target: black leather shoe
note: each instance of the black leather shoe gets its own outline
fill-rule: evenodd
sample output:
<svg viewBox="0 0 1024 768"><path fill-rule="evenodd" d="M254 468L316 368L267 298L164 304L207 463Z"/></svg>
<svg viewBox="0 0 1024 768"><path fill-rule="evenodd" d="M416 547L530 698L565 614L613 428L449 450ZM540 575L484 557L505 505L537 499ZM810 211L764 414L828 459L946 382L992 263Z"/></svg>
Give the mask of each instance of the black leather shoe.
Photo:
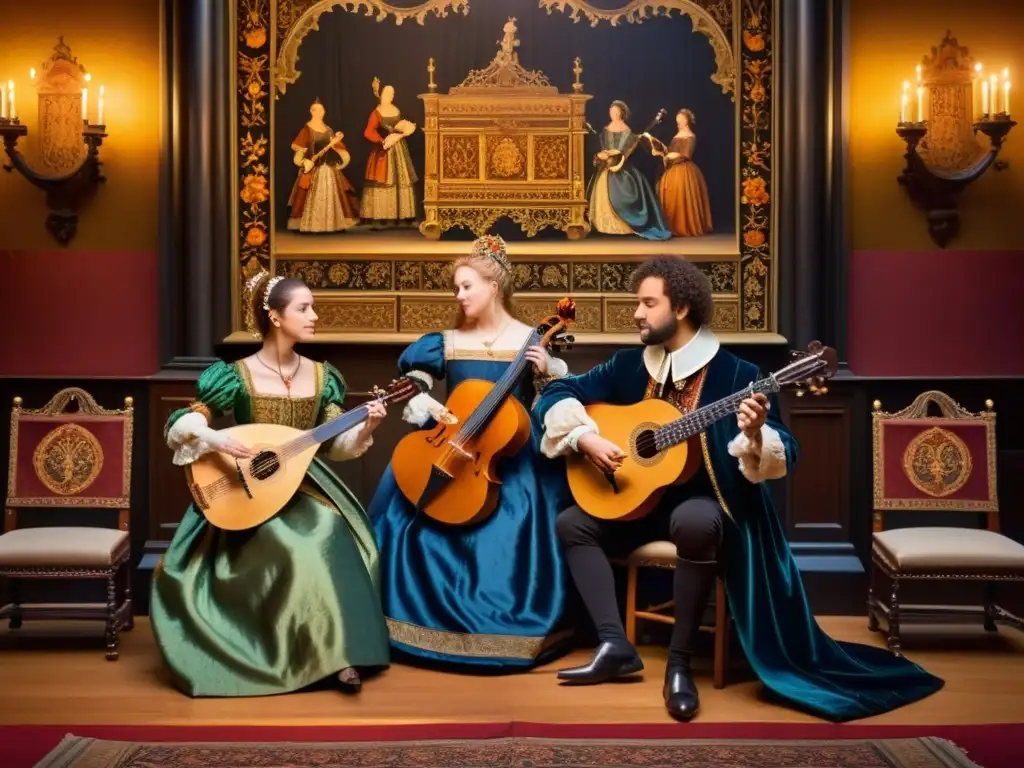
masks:
<svg viewBox="0 0 1024 768"><path fill-rule="evenodd" d="M559 670L557 674L558 679L577 684L596 684L636 673L644 669L641 657L629 643L616 643L607 641L600 644L590 662L586 665Z"/></svg>
<svg viewBox="0 0 1024 768"><path fill-rule="evenodd" d="M688 669L667 670L663 693L667 710L675 718L682 721L688 721L694 718L699 712L699 701L698 692Z"/></svg>

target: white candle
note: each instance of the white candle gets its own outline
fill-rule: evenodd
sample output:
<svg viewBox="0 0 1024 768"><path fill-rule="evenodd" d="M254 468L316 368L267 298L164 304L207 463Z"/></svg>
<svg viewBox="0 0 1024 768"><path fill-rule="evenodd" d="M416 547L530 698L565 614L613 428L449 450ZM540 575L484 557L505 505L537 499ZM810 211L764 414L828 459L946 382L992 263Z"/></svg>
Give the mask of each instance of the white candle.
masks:
<svg viewBox="0 0 1024 768"><path fill-rule="evenodd" d="M975 72L975 76L972 81L972 112L975 118L978 119L981 105L980 104L980 80L982 76L982 63L977 63L974 68Z"/></svg>
<svg viewBox="0 0 1024 768"><path fill-rule="evenodd" d="M922 122L924 118L923 107L923 87L918 86L917 91L917 122Z"/></svg>
<svg viewBox="0 0 1024 768"><path fill-rule="evenodd" d="M901 97L901 101L900 122L901 124L906 122L907 102L908 98L905 92Z"/></svg>
<svg viewBox="0 0 1024 768"><path fill-rule="evenodd" d="M87 88L82 88L82 120L87 123L88 122L87 111L87 101L88 97Z"/></svg>
<svg viewBox="0 0 1024 768"><path fill-rule="evenodd" d="M1 84L0 86L0 118L6 118L6 94L5 90Z"/></svg>
<svg viewBox="0 0 1024 768"><path fill-rule="evenodd" d="M34 80L34 79L36 75L36 71L34 68L30 68L30 80Z"/></svg>
<svg viewBox="0 0 1024 768"><path fill-rule="evenodd" d="M994 115L1000 111L999 108L998 95L999 95L997 79L996 75L990 75L989 86L991 114Z"/></svg>
<svg viewBox="0 0 1024 768"><path fill-rule="evenodd" d="M15 96L15 87L13 81L9 81L8 84L9 101L8 116L11 120L15 119L17 116Z"/></svg>
<svg viewBox="0 0 1024 768"><path fill-rule="evenodd" d="M922 68L920 64L916 66L916 80L919 84L920 83L922 78Z"/></svg>
<svg viewBox="0 0 1024 768"><path fill-rule="evenodd" d="M1010 111L1010 99L1009 101L1010 93L1010 81L1006 80L1004 83L1003 110L1009 117Z"/></svg>
<svg viewBox="0 0 1024 768"><path fill-rule="evenodd" d="M98 125L104 125L103 111L104 105L104 87L105 86L101 85L99 90L98 105L98 112L97 121Z"/></svg>
<svg viewBox="0 0 1024 768"><path fill-rule="evenodd" d="M983 117L987 117L989 113L989 85L987 81L982 81L981 86L981 95L982 113Z"/></svg>

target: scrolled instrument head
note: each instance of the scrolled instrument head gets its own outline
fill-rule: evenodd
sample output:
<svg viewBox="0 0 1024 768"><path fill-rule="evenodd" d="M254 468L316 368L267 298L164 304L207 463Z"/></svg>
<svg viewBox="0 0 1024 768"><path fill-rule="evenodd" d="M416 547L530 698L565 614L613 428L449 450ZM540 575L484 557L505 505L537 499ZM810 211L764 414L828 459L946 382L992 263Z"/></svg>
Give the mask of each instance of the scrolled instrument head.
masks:
<svg viewBox="0 0 1024 768"><path fill-rule="evenodd" d="M819 341L811 341L806 351L793 350L789 353L793 359L788 365L773 374L774 379L780 387L797 382L798 388L808 387L813 393L823 393L828 391L823 386L825 381L833 377L837 369L837 354L833 348L825 346Z"/></svg>
<svg viewBox="0 0 1024 768"><path fill-rule="evenodd" d="M390 403L399 403L410 399L421 392L421 386L415 379L408 377L403 377L394 380L385 388L381 388L375 385L370 389L374 399Z"/></svg>
<svg viewBox="0 0 1024 768"><path fill-rule="evenodd" d="M568 327L576 318L576 304L570 297L564 297L557 302L555 314L548 317L537 326L537 331L541 334L540 345L550 347L556 350L561 346L568 348L574 341L573 337L567 336L565 332Z"/></svg>

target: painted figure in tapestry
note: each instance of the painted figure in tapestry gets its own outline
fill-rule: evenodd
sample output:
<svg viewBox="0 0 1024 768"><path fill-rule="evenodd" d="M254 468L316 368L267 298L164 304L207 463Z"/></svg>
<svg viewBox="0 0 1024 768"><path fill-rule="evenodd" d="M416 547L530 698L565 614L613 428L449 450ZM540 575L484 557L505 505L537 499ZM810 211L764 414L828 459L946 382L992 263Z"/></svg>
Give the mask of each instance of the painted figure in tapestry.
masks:
<svg viewBox="0 0 1024 768"><path fill-rule="evenodd" d="M391 464L387 468L369 508L381 550L383 603L394 648L415 660L443 663L453 670L525 670L565 653L570 635L561 624L568 587L554 521L568 494L564 468L540 455L539 424L533 423L529 440L517 453L500 459L496 470L501 481L497 508L485 521L463 526L442 524L417 511L398 488ZM503 240L495 235L477 238L469 255L454 261L453 283L459 314L452 330L426 334L401 353L399 372L422 380L429 390L437 379L446 379L448 392L467 379L500 381L534 329L514 318L512 306L513 276ZM552 356L540 345L526 351L534 373L519 380L512 393L528 411L538 391L568 371L565 362ZM402 417L419 427L432 426L438 417L429 410L433 400L425 392L409 401Z"/></svg>
<svg viewBox="0 0 1024 768"><path fill-rule="evenodd" d="M597 631L600 643L588 664L558 671L558 678L570 684L595 684L631 676L645 668L638 651L628 640L618 610L610 558L623 557L645 542L672 540L677 552L673 586L674 620L662 694L670 715L686 722L699 713L699 696L690 671L694 644L716 575L722 574L736 631L752 668L767 688L800 708L830 720L841 721L877 715L935 693L944 683L913 663L878 647L831 640L816 623L766 481L783 478L798 460L798 443L782 420L778 400L759 393L742 400L735 418L716 421L701 434L703 461L691 480L669 490L645 517L633 521L601 520L571 503L558 515L557 528L570 572ZM627 454L604 436L584 407L597 403L628 405L652 398L665 399L683 414L726 398L762 376L756 366L723 349L709 326L714 309L710 282L697 266L681 258L661 255L641 265L632 278L641 345L622 350L587 373L552 381L542 392L534 411L544 427L542 451L551 457L582 453L612 477Z"/></svg>
<svg viewBox="0 0 1024 768"><path fill-rule="evenodd" d="M598 167L590 180L588 217L594 229L604 234L621 235L634 234L647 240L666 240L673 236L666 223L658 201L648 181L630 162L630 156L642 139L632 132L628 123L631 111L623 101L615 100L609 108L609 122L600 134L601 148L592 161Z"/></svg>
<svg viewBox="0 0 1024 768"><path fill-rule="evenodd" d="M344 174L344 169L350 162L350 155L343 141L342 131L335 132L324 122L325 108L318 99L310 106L310 119L299 132L291 145L294 163L299 169L289 199L290 212L286 228L303 232L337 232L346 230L358 224L357 196L353 187Z"/></svg>
<svg viewBox="0 0 1024 768"><path fill-rule="evenodd" d="M388 84L381 90L379 78L373 78L373 92L380 102L368 118L364 136L372 145L367 163L360 205L360 216L363 221L377 227L413 222L417 214L417 203L414 186L418 179L406 140L417 129L415 124L402 118L401 112L394 102L394 87Z"/></svg>
<svg viewBox="0 0 1024 768"><path fill-rule="evenodd" d="M696 139L693 129L695 118L691 110L681 108L676 115L677 131L668 146L648 133L642 135L651 141L653 155L662 157L665 171L657 183L658 198L673 236L681 237L706 235L712 233L712 221L708 190L703 174L692 160Z"/></svg>
<svg viewBox="0 0 1024 768"><path fill-rule="evenodd" d="M357 499L320 458L313 458L302 486L280 512L255 528L235 531L213 529L195 504L189 506L154 574L150 617L157 642L179 688L191 697L262 696L296 691L328 678L350 694L361 690L361 672L389 665L389 639L378 590L379 552L368 517ZM264 271L247 286L251 293L249 327L264 344L254 355L230 364L218 360L199 375L196 402L171 414L165 435L177 465L185 466L213 449L244 460L252 455L251 449L209 425L223 414L232 414L236 423L272 423L307 430L341 415L346 392L345 380L331 364L314 362L296 353L294 344L312 340L316 318L311 290L299 280L268 276ZM386 413L383 404L371 403L368 421L337 436L327 447L332 460L356 459L373 444L372 434Z"/></svg>

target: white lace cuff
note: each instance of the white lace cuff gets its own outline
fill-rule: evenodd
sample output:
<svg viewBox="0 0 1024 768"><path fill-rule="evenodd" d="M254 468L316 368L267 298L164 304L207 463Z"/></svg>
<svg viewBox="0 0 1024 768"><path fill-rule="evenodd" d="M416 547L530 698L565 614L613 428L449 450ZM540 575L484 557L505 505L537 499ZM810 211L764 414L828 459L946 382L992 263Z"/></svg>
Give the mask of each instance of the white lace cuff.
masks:
<svg viewBox="0 0 1024 768"><path fill-rule="evenodd" d="M576 450L578 439L588 432L599 432L596 422L588 416L581 402L572 397L555 403L547 413L544 420L545 431L541 441L541 450L547 457L552 458L565 455Z"/></svg>
<svg viewBox="0 0 1024 768"><path fill-rule="evenodd" d="M568 375L568 365L562 358L551 357L549 361L547 375L548 376L555 379L562 378Z"/></svg>
<svg viewBox="0 0 1024 768"><path fill-rule="evenodd" d="M760 444L753 442L741 431L728 445L728 453L739 460L739 469L746 479L753 483L782 478L787 473L787 463L785 447L778 432L765 423L760 429L761 439Z"/></svg>
<svg viewBox="0 0 1024 768"><path fill-rule="evenodd" d="M208 438L216 432L210 428L203 414L196 412L190 412L180 417L169 429L167 435L167 444L174 452L173 463L178 466L184 466L190 464L202 456L214 449Z"/></svg>
<svg viewBox="0 0 1024 768"><path fill-rule="evenodd" d="M343 461L355 459L363 455L373 444L373 434L363 440L362 435L363 424L359 424L335 437L329 449L328 458L334 461Z"/></svg>
<svg viewBox="0 0 1024 768"><path fill-rule="evenodd" d="M402 419L409 423L422 428L431 418L439 423L444 422L452 424L457 423L457 418L442 404L425 392L417 395L408 401L403 411Z"/></svg>

